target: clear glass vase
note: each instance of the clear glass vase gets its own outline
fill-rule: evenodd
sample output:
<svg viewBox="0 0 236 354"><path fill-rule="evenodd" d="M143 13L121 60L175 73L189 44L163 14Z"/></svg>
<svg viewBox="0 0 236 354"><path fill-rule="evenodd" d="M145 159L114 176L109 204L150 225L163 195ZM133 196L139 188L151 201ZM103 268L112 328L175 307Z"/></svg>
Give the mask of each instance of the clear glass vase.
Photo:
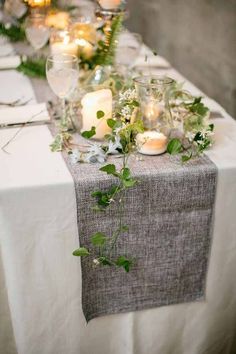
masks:
<svg viewBox="0 0 236 354"><path fill-rule="evenodd" d="M156 76L141 76L134 79L136 89L140 106L140 109L144 125L147 130L154 130L163 132L164 130L165 133L173 127L173 122L169 98L170 91L174 80L168 77Z"/></svg>

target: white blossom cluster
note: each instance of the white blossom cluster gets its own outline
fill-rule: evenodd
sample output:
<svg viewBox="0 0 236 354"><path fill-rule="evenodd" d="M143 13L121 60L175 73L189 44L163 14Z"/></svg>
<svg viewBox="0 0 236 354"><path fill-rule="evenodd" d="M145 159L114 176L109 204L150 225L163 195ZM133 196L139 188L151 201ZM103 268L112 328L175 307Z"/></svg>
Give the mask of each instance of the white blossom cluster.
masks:
<svg viewBox="0 0 236 354"><path fill-rule="evenodd" d="M130 102L136 100L137 100L137 96L136 91L135 89L128 89L124 92L119 94L119 103L122 104L126 101Z"/></svg>
<svg viewBox="0 0 236 354"><path fill-rule="evenodd" d="M114 136L114 141L109 141L106 152L103 148L102 145L95 143L91 143L90 147L89 147L87 152L82 152L78 149L74 149L69 156L72 164L76 164L77 162L92 163L98 163L103 164L106 160L108 155L113 155L118 154L118 149L122 149L122 145L121 144L119 135Z"/></svg>

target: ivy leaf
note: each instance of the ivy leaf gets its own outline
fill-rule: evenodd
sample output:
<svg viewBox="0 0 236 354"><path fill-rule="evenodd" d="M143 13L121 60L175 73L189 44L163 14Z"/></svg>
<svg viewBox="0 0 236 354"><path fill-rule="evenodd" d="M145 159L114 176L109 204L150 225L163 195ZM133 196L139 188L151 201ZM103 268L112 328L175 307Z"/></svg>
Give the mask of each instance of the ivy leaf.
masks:
<svg viewBox="0 0 236 354"><path fill-rule="evenodd" d="M126 167L126 168L123 169L123 171L122 175L125 180L127 180L131 178L131 174L130 169Z"/></svg>
<svg viewBox="0 0 236 354"><path fill-rule="evenodd" d="M96 133L96 128L93 126L92 126L90 131L85 131L80 134L85 138L89 139L95 135Z"/></svg>
<svg viewBox="0 0 236 354"><path fill-rule="evenodd" d="M113 264L113 262L108 258L104 256L102 256L98 258L99 263L100 263L105 266L112 266Z"/></svg>
<svg viewBox="0 0 236 354"><path fill-rule="evenodd" d="M116 121L113 119L107 119L107 124L112 130L116 124Z"/></svg>
<svg viewBox="0 0 236 354"><path fill-rule="evenodd" d="M113 175L117 177L118 175L117 171L116 170L116 166L113 164L109 164L107 165L106 165L100 168L100 171L106 172L109 175Z"/></svg>
<svg viewBox="0 0 236 354"><path fill-rule="evenodd" d="M133 261L132 260L127 258L124 256L120 256L116 261L116 265L119 267L123 267L127 273L130 269L133 264Z"/></svg>
<svg viewBox="0 0 236 354"><path fill-rule="evenodd" d="M105 115L105 113L103 111L99 110L98 112L97 110L96 116L97 114L97 119L100 119L104 117Z"/></svg>
<svg viewBox="0 0 236 354"><path fill-rule="evenodd" d="M167 148L167 152L172 155L174 155L180 153L182 149L182 144L180 140L176 138L175 138L171 140L170 141L168 144Z"/></svg>
<svg viewBox="0 0 236 354"><path fill-rule="evenodd" d="M189 161L192 157L192 153L188 154L190 155L182 155L182 157L181 158L183 163Z"/></svg>
<svg viewBox="0 0 236 354"><path fill-rule="evenodd" d="M204 139L204 138L201 132L197 132L195 135L194 139L193 140L197 142L198 141L203 141Z"/></svg>
<svg viewBox="0 0 236 354"><path fill-rule="evenodd" d="M78 249L73 252L73 255L76 256L81 256L79 257L88 256L90 254L87 248L83 247L82 247Z"/></svg>
<svg viewBox="0 0 236 354"><path fill-rule="evenodd" d="M128 180L123 180L123 183L126 188L130 188L134 186L137 182L138 181L134 179L130 179Z"/></svg>
<svg viewBox="0 0 236 354"><path fill-rule="evenodd" d="M210 124L208 127L208 130L212 132L214 131L214 124Z"/></svg>
<svg viewBox="0 0 236 354"><path fill-rule="evenodd" d="M91 241L94 246L101 246L105 244L107 239L106 235L100 232L95 233L92 237L91 240Z"/></svg>

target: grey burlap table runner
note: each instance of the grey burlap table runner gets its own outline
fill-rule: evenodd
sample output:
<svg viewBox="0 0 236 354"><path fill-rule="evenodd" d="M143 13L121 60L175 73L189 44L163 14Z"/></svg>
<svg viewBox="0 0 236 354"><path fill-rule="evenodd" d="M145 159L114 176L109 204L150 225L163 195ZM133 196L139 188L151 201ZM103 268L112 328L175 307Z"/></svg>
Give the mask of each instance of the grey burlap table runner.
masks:
<svg viewBox="0 0 236 354"><path fill-rule="evenodd" d="M145 157L142 162L131 157L130 166L133 173L141 182L126 195L123 223L129 225L129 232L120 237L115 252L117 256L125 254L136 258L136 263L129 273L125 273L123 269L117 269L109 267L94 268L91 257L81 259L82 269L82 306L87 321L97 316L144 309L165 305L204 299L208 259L210 251L213 212L216 188L217 168L205 155L184 165L180 163L179 157L173 157L165 154L157 157ZM105 213L98 213L91 210L95 203L90 193L98 189L108 188L115 180L104 173L98 171L99 165L83 164L72 165L66 155L63 155L74 180L77 203L77 214L80 246L90 247L90 236L99 230L108 235L118 226L117 208L113 206ZM32 81L37 97L44 100L49 98L46 89L46 83L40 80ZM122 163L117 159L109 159L118 166Z"/></svg>

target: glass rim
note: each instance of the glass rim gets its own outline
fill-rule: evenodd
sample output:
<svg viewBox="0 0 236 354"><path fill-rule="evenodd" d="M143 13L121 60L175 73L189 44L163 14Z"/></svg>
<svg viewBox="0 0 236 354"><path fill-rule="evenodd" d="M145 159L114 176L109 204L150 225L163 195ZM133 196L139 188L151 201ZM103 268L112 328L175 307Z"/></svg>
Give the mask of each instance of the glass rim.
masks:
<svg viewBox="0 0 236 354"><path fill-rule="evenodd" d="M79 63L79 61L76 55L69 54L63 53L61 54L52 54L47 57L47 62L62 63L71 63L75 62Z"/></svg>
<svg viewBox="0 0 236 354"><path fill-rule="evenodd" d="M133 79L135 83L139 84L141 86L160 87L158 86L168 85L172 84L174 81L175 80L167 76L155 75L141 75L143 76L139 76ZM151 80L155 80L155 82L151 82Z"/></svg>

